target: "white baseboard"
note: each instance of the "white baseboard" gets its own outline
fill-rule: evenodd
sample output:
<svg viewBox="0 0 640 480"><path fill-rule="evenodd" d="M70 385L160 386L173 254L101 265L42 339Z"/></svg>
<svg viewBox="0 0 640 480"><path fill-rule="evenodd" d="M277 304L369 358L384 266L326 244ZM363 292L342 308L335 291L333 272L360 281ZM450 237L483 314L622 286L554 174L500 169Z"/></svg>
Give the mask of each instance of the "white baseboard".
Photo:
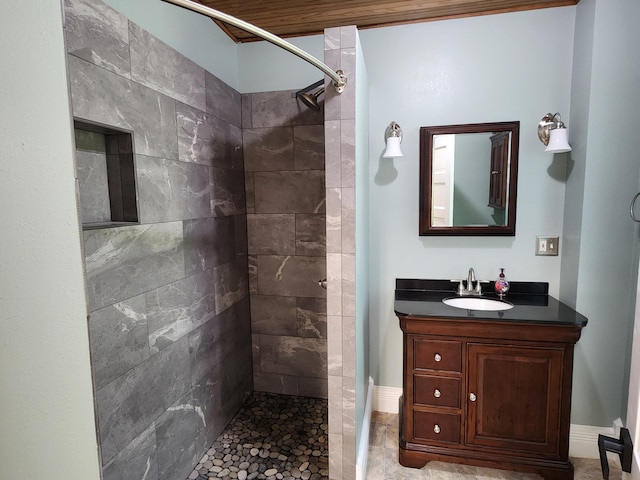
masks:
<svg viewBox="0 0 640 480"><path fill-rule="evenodd" d="M598 445L597 443L599 434L613 436L614 432L613 426L608 428L583 425L571 424L570 428L569 455L577 458L599 458Z"/></svg>
<svg viewBox="0 0 640 480"><path fill-rule="evenodd" d="M614 434L616 423L611 427L600 427L571 424L570 429L569 452L570 457L583 458L599 458L597 442L599 434L618 437ZM374 386L373 391L373 410L388 413L398 414L399 410L399 399L402 394L402 388L397 387L379 386ZM610 461L617 461L617 456L613 459L610 456Z"/></svg>
<svg viewBox="0 0 640 480"><path fill-rule="evenodd" d="M373 408L374 382L373 378L369 377L368 389L366 399L364 416L360 438L360 443L357 456L356 467L356 480L365 480L365 476L367 469L369 445L369 438L371 419Z"/></svg>
<svg viewBox="0 0 640 480"><path fill-rule="evenodd" d="M402 388L397 387L379 386L375 385L373 389L373 410L375 411L398 414L399 412L399 399L402 395Z"/></svg>

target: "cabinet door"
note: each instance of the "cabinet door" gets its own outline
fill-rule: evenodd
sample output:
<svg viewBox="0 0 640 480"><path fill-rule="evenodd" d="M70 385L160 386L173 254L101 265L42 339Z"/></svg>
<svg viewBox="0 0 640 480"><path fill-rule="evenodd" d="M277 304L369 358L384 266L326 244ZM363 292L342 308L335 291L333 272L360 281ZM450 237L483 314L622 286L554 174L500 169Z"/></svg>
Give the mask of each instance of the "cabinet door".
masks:
<svg viewBox="0 0 640 480"><path fill-rule="evenodd" d="M562 401L562 372L565 349L528 346L510 346L469 343L468 348L469 369L468 382L468 420L466 432L466 445L552 454L560 451L560 428Z"/></svg>
<svg viewBox="0 0 640 480"><path fill-rule="evenodd" d="M502 209L506 208L507 194L507 185L509 162L509 132L501 132L491 137L491 152L490 171L489 194L488 206L495 208Z"/></svg>

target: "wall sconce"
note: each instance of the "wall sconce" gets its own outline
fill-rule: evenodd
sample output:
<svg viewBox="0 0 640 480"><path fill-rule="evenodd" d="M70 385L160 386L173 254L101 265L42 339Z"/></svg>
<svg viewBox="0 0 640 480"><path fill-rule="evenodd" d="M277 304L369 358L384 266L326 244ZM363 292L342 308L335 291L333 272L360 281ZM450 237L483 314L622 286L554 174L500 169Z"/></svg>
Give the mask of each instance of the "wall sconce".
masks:
<svg viewBox="0 0 640 480"><path fill-rule="evenodd" d="M401 150L400 145L402 141L402 131L400 126L394 121L386 128L385 135L386 148L383 157L386 158L403 157L403 154Z"/></svg>
<svg viewBox="0 0 640 480"><path fill-rule="evenodd" d="M545 151L551 153L561 153L571 151L572 149L567 140L567 130L564 123L561 121L561 117L559 113L552 114L548 113L540 120L538 127L538 135L541 142L547 145Z"/></svg>

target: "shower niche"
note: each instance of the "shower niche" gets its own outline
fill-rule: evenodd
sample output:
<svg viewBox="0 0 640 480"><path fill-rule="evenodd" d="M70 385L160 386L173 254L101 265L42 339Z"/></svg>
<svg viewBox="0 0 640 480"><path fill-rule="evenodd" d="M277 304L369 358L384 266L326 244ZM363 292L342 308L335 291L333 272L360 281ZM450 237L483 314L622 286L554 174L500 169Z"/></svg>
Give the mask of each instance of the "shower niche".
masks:
<svg viewBox="0 0 640 480"><path fill-rule="evenodd" d="M76 173L78 181L80 215L83 229L105 228L139 223L132 133L80 120L74 120L74 129L76 149Z"/></svg>

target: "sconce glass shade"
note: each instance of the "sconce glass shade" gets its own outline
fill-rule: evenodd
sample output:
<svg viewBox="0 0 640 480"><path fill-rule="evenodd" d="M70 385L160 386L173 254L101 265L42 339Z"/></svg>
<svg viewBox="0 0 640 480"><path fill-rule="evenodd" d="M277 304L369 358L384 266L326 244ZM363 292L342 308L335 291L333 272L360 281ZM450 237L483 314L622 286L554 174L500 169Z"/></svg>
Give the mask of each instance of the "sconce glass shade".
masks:
<svg viewBox="0 0 640 480"><path fill-rule="evenodd" d="M403 157L403 154L400 147L400 137L394 136L390 136L387 140L386 145L386 149L383 155L384 158Z"/></svg>
<svg viewBox="0 0 640 480"><path fill-rule="evenodd" d="M386 158L403 157L403 154L401 150L400 145L402 141L402 131L399 125L395 122L391 122L391 124L387 128L385 132L385 136L386 148L383 157Z"/></svg>
<svg viewBox="0 0 640 480"><path fill-rule="evenodd" d="M559 153L568 152L572 150L571 146L568 144L567 135L567 128L554 128L550 132L549 142L544 152L553 153Z"/></svg>
<svg viewBox="0 0 640 480"><path fill-rule="evenodd" d="M541 120L538 125L538 136L540 140L546 147L545 152L552 153L560 153L567 152L572 150L567 140L567 130L564 123L562 121L559 113L552 114L548 112Z"/></svg>

